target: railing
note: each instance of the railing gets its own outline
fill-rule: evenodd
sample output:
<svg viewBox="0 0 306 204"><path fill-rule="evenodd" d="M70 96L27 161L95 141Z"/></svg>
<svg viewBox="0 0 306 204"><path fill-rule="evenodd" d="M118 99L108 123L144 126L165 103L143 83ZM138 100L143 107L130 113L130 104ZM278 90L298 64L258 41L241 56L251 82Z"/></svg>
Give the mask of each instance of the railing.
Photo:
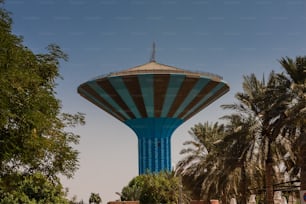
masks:
<svg viewBox="0 0 306 204"><path fill-rule="evenodd" d="M101 78L117 76L123 76L141 74L184 74L190 76L204 76L212 78L219 80L223 80L223 77L219 76L219 75L207 72L195 71L190 71L178 69L179 70L171 70L153 69L147 69L143 70L128 70L116 72L111 72L107 74L101 75L98 76L93 78L92 80L95 80Z"/></svg>

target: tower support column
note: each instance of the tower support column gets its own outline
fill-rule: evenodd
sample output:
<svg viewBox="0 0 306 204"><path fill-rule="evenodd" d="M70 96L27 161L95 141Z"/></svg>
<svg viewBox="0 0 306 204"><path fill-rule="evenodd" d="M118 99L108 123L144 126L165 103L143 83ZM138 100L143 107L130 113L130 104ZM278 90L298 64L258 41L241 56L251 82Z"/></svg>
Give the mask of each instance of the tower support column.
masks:
<svg viewBox="0 0 306 204"><path fill-rule="evenodd" d="M139 174L142 174L148 172L158 172L161 170L165 170L170 171L171 169L171 134L170 136L164 137L163 138L157 137L153 138L149 137L138 137L138 146L139 150L138 154L139 166Z"/></svg>
<svg viewBox="0 0 306 204"><path fill-rule="evenodd" d="M130 120L125 123L132 128L137 135L138 139L138 152L139 170L139 174L143 174L149 172L157 172L165 170L166 171L171 171L171 138L172 134L177 127L184 122L180 119L174 118L144 118L140 119L136 119Z"/></svg>

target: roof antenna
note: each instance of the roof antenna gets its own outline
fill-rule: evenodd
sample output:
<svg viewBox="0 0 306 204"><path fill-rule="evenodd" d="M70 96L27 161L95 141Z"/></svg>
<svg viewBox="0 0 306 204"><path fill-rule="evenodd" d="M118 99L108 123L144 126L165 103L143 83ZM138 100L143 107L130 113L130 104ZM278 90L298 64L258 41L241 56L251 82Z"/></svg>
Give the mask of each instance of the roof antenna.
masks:
<svg viewBox="0 0 306 204"><path fill-rule="evenodd" d="M150 60L150 62L156 62L155 59L155 43L153 40L153 45L152 52Z"/></svg>

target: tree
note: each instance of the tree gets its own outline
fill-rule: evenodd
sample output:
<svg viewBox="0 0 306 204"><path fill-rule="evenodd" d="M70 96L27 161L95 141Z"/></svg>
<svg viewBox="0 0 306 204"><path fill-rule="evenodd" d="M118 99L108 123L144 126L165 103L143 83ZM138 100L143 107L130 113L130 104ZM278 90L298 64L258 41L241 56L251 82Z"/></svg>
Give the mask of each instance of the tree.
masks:
<svg viewBox="0 0 306 204"><path fill-rule="evenodd" d="M251 193L250 189L256 188L258 186L262 186L262 176L263 178L262 166L258 166L256 160L257 155L255 150L257 145L256 135L255 133L257 129L256 124L256 120L251 117L246 118L242 117L238 114L231 114L223 117L227 122L225 135L221 142L218 143L218 149L221 150L218 154L222 158L220 167L222 171L220 178L228 182L222 182L227 185L230 185L224 195L228 196L227 200L234 197L242 204L246 204L248 198ZM220 186L219 188L225 188Z"/></svg>
<svg viewBox="0 0 306 204"><path fill-rule="evenodd" d="M306 91L306 57L297 56L294 60L288 57L284 58L281 58L280 63L287 74L289 82L288 90L293 96L291 103L289 103L288 109L286 112L286 127L284 132L288 134L289 139L295 139L295 143L293 145L293 150L297 156L298 160L298 165L301 169L300 175L301 183L301 190L306 190L306 127Z"/></svg>
<svg viewBox="0 0 306 204"><path fill-rule="evenodd" d="M99 204L102 203L102 200L99 194L97 193L91 193L89 200L89 203Z"/></svg>
<svg viewBox="0 0 306 204"><path fill-rule="evenodd" d="M67 131L69 127L74 127L79 124L84 124L84 115L79 113L75 115L61 112L61 102L57 99L55 90L56 86L55 80L60 77L59 70L60 60L67 60L68 58L66 54L62 52L59 46L53 44L48 46L46 54L35 54L28 48L23 45L22 38L12 34L11 30L12 20L9 12L2 8L3 1L0 1L0 96L0 190L4 194L0 194L0 200L3 199L3 195L15 196L13 189L9 187L5 181L13 175L19 175L20 178L25 179L34 175L40 175L56 188L60 185L59 176L61 174L69 178L73 176L78 167L78 151L71 146L79 143L79 136L71 132ZM17 180L11 180L17 183L20 182ZM38 183L32 182L31 185L35 185ZM29 196L28 192L22 192Z"/></svg>
<svg viewBox="0 0 306 204"><path fill-rule="evenodd" d="M132 179L127 186L122 189L121 196L121 201L135 200L139 200L141 204L161 204L159 203L168 204L176 204L178 201L180 199L187 202L189 199L187 195L183 192L181 184L179 178L174 175L174 173L165 172L155 173L149 173L140 175Z"/></svg>
<svg viewBox="0 0 306 204"><path fill-rule="evenodd" d="M16 173L1 179L0 182L1 187L5 186L4 190L1 190L4 188L0 188L1 199L0 200L0 204L13 203L35 204L38 203L55 203L68 204L68 200L65 197L65 193L64 193L62 185L60 184L55 185L51 182L43 175L39 173L24 175ZM9 187L10 191L6 191Z"/></svg>
<svg viewBox="0 0 306 204"><path fill-rule="evenodd" d="M288 81L273 72L272 71L266 84L264 79L261 81L257 79L255 75L253 74L244 77L243 90L245 92L236 93L236 99L238 99L239 103L221 106L226 109L231 109L239 113L241 116L246 118L251 117L255 119L257 124L257 131L254 133L257 141L258 162L259 165L264 167L265 177L266 201L267 204L273 204L273 179L278 179L275 176L273 166L279 165L279 162L275 156L278 148L281 143L277 143L282 137L281 133L285 123L286 113L285 115L288 105L292 99L292 94L288 93L287 89L288 85Z"/></svg>
<svg viewBox="0 0 306 204"><path fill-rule="evenodd" d="M85 202L83 200L77 201L77 197L78 196L74 195L69 202L69 204L85 204Z"/></svg>
<svg viewBox="0 0 306 204"><path fill-rule="evenodd" d="M211 152L217 152L215 144L221 140L224 136L225 131L224 126L217 123L211 124L207 122L203 124L201 123L195 125L189 132L192 138L192 140L187 141L182 144L188 146L179 153L186 156L178 162L176 169L176 174L182 175L183 183L187 188L191 190L193 199L200 199L203 195L203 191L202 187L204 178L209 174L208 170L215 171L216 169L217 161L215 155ZM209 191L205 195L209 197L215 197L218 193L215 189L209 190L206 185L205 189Z"/></svg>
<svg viewBox="0 0 306 204"><path fill-rule="evenodd" d="M191 190L194 199L204 199L208 201L211 199L220 199L225 203L229 203L231 198L237 198L241 203L245 203L249 193L247 184L251 184L249 174L249 169L251 169L251 165L249 162L252 157L251 151L254 146L253 137L249 136L249 132L251 131L252 120L248 121L244 121L237 115L224 116L228 121L228 125L218 124L219 123L210 124L207 122L203 124L197 124L188 132L194 139L183 143L189 147L185 148L180 153L186 155L182 160L178 162L177 169L177 173L182 175L184 185Z"/></svg>
<svg viewBox="0 0 306 204"><path fill-rule="evenodd" d="M230 121L221 131L218 138L213 130L215 126L207 127L205 131L202 131L202 135L195 135L195 140L184 144L191 144L196 148L188 148L182 151L183 154L190 154L179 162L178 169L186 176L196 183L197 186L202 184L201 193L209 199L213 196L221 195L220 199L227 203L231 195L240 198L242 198L249 193L248 187L264 184L266 192L266 203L270 204L273 203L273 182L277 182L280 178L279 175L275 175L274 169L280 164L280 156L289 149L287 144L283 142L285 137L282 134L287 119L286 112L290 103L293 99L293 94L288 91L288 80L272 71L269 77L267 83L263 80L258 80L254 74L244 77L243 86L243 91L236 94L237 103L222 106L223 108L236 111L232 115L223 117ZM250 182L256 178L257 184ZM265 178L262 182L259 178ZM207 140L202 140L203 136ZM246 200L241 200L241 202L246 202Z"/></svg>

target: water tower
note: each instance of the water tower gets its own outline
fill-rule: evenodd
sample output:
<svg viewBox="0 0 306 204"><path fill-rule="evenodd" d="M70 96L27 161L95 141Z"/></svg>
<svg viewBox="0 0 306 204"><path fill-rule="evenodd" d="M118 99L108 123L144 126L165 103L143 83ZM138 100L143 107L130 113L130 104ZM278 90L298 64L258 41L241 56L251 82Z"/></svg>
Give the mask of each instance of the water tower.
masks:
<svg viewBox="0 0 306 204"><path fill-rule="evenodd" d="M100 108L127 125L135 132L138 138L138 149L139 175L148 172L158 172L162 170L171 170L171 136L177 127L230 90L227 83L223 81L221 77L213 74L200 72L194 72L158 63L154 60L154 50L152 57L149 63L127 69L123 71L108 74L83 83L78 88L78 93L85 98Z"/></svg>

